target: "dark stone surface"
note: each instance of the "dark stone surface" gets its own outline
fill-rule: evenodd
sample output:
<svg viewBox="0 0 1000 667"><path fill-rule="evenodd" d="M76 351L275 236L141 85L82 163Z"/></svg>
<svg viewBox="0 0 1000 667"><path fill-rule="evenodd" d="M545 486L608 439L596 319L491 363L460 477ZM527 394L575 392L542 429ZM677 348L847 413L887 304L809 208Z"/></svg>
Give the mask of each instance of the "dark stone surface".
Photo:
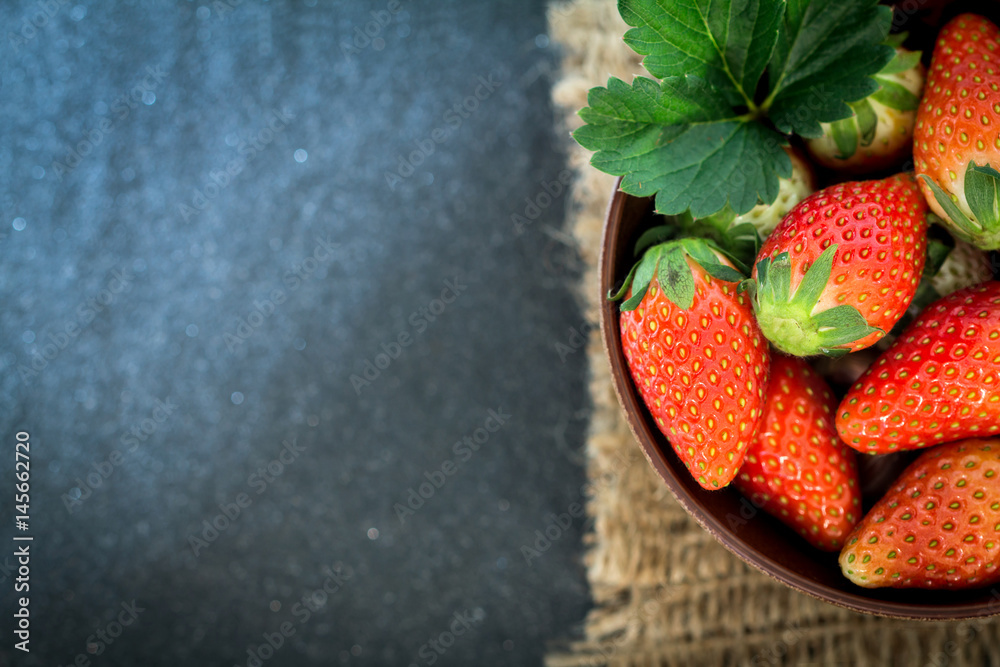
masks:
<svg viewBox="0 0 1000 667"><path fill-rule="evenodd" d="M7 452L0 456L0 604L4 614L0 664L67 665L81 654L94 665L246 665L267 634L293 629L264 665L479 665L540 665L548 642L569 635L590 606L580 557L583 520L578 518L528 564L521 550L581 496L580 448L588 414L583 354L558 354L582 316L568 295L580 267L560 240L565 198L541 196L566 166L548 98L556 55L546 39L543 3L523 1L416 3L321 1L156 3L41 0L0 4L0 122L0 429ZM31 654L13 650L13 535L32 534L30 569ZM31 435L30 530L13 528L14 439L22 429ZM463 611L471 627L440 653L431 646ZM527 197L542 203L541 215L517 234L510 217L525 210ZM399 515L412 490L428 496L413 514ZM344 48L367 28L377 39ZM116 635L134 599L136 620Z"/></svg>

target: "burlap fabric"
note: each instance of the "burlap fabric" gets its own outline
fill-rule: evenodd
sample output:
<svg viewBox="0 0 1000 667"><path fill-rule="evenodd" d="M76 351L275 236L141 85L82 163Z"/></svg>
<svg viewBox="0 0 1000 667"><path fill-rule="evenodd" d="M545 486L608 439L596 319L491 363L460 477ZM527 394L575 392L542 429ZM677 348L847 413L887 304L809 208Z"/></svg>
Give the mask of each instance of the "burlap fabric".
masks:
<svg viewBox="0 0 1000 667"><path fill-rule="evenodd" d="M683 511L643 458L625 422L616 399L597 329L592 327L588 344L593 412L587 447L589 476L594 492L588 506L593 531L586 535L586 566L595 606L586 619L580 638L558 643L546 660L549 667L608 665L618 667L754 665L965 666L1000 665L1000 621L994 619L959 623L906 622L862 615L820 602L791 590L746 565L722 547ZM575 111L586 104L586 92L612 75L628 80L642 69L638 59L620 39L627 27L618 16L614 0L578 0L549 7L550 36L562 48L562 68L552 93L567 133L580 124ZM589 153L567 139L571 164L578 174L569 211L572 232L585 267L580 294L589 321L596 324L599 297L597 267L603 221L615 179L588 166Z"/></svg>

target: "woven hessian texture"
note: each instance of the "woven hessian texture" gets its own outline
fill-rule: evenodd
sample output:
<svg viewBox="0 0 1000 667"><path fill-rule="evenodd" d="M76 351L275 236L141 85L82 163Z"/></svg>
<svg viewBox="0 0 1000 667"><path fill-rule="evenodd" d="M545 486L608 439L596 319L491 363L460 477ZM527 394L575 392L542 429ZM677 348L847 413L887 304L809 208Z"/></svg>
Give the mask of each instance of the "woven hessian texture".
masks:
<svg viewBox="0 0 1000 667"><path fill-rule="evenodd" d="M619 667L758 665L830 665L923 667L1000 666L1000 622L993 619L968 622L907 622L866 616L829 605L793 591L748 566L727 551L685 513L646 462L627 427L613 389L598 330L592 326L589 343L593 416L587 445L588 473L595 491L588 506L593 532L586 535L586 563L595 606L585 621L581 639L562 642L547 658L548 667L608 666ZM578 0L549 7L550 36L562 49L562 69L552 93L567 133L580 124L575 111L585 105L587 90L614 75L627 81L642 70L638 59L620 39L627 27L620 19L614 0ZM577 174L569 221L585 267L579 294L589 322L598 323L598 259L603 222L615 178L589 167L589 153L568 140L569 159Z"/></svg>

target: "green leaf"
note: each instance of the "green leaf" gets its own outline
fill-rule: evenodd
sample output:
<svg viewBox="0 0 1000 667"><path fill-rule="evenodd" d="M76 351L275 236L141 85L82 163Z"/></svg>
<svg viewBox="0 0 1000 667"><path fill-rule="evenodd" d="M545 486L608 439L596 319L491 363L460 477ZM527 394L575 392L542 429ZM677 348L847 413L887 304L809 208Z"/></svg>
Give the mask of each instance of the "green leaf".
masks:
<svg viewBox="0 0 1000 667"><path fill-rule="evenodd" d="M920 97L899 83L888 78L876 75L875 80L881 85L880 89L871 95L872 99L892 109L903 111L914 111L919 107Z"/></svg>
<svg viewBox="0 0 1000 667"><path fill-rule="evenodd" d="M721 263L717 254L720 250L710 242L702 239L689 238L678 241L690 257L704 269L710 275L720 280L728 282L741 282L747 277L738 270L734 268Z"/></svg>
<svg viewBox="0 0 1000 667"><path fill-rule="evenodd" d="M967 167L964 183L966 200L973 215L980 225L986 230L993 230L1000 226L1000 206L998 206L998 186L1000 182L1000 174L988 164L981 167L970 161Z"/></svg>
<svg viewBox="0 0 1000 667"><path fill-rule="evenodd" d="M646 56L643 63L648 72L659 78L689 75L698 76L724 92L731 105L751 102L759 80L771 57L784 3L773 0L619 0L617 9L627 24L634 27L625 34L624 41L639 54Z"/></svg>
<svg viewBox="0 0 1000 667"><path fill-rule="evenodd" d="M588 96L588 107L580 110L579 115L588 124L578 129L574 135L584 148L590 148L591 136L604 137L608 131L628 131L636 128L660 125L675 125L693 122L708 122L736 117L731 107L698 77L673 77L660 83L644 77L636 77L631 86L623 81L613 77L609 79L607 88L596 87L590 90Z"/></svg>
<svg viewBox="0 0 1000 667"><path fill-rule="evenodd" d="M591 89L587 107L579 112L585 124L572 134L581 145L595 152L590 163L599 170L623 177L621 190L640 197L655 196L657 211L674 216L689 210L694 219L707 217L729 206L735 215L743 215L759 203L772 204L778 194L778 179L791 177L791 161L783 149L790 142L787 133L796 132L806 137L821 136L820 122L833 122L852 115L847 103L862 99L879 89L873 77L893 57L894 49L881 43L890 24L891 11L868 0L619 0L619 12L631 27L624 40L643 56L647 70L662 81L639 77L629 84L612 77L606 87Z"/></svg>
<svg viewBox="0 0 1000 667"><path fill-rule="evenodd" d="M920 62L922 54L918 51L898 51L894 57L879 73L885 75L901 73L911 69ZM897 46L889 43L889 40L885 40L888 46Z"/></svg>
<svg viewBox="0 0 1000 667"><path fill-rule="evenodd" d="M752 223L742 223L730 228L726 235L727 245L727 253L733 262L741 272L748 274L754 260L758 256L762 243L761 236Z"/></svg>
<svg viewBox="0 0 1000 667"><path fill-rule="evenodd" d="M894 48L902 47L903 44L910 34L905 31L899 33L888 35L884 41L885 44Z"/></svg>
<svg viewBox="0 0 1000 667"><path fill-rule="evenodd" d="M615 292L609 291L606 299L613 302L620 300L628 291L631 286L632 286L635 274L640 264L637 261L632 267L619 289Z"/></svg>
<svg viewBox="0 0 1000 667"><path fill-rule="evenodd" d="M758 123L737 121L712 124L688 126L653 151L629 163L634 167L621 184L624 191L641 196L656 192L656 210L666 214L676 214L688 209L695 218L708 216L720 210L728 203L737 215L745 214L760 202L774 202L779 188L778 178L791 176L791 160L782 148L787 139Z"/></svg>
<svg viewBox="0 0 1000 667"><path fill-rule="evenodd" d="M757 281L761 283L762 287L761 291L770 294L771 299L779 303L787 303L792 290L792 261L787 252L783 252L773 259L767 273L767 283L763 282L764 278L758 277Z"/></svg>
<svg viewBox="0 0 1000 667"><path fill-rule="evenodd" d="M694 220L689 211L672 217L678 231L678 238L693 237L709 243L714 251L721 252L735 265L737 270L745 274L757 255L761 244L760 236L755 227L749 223L734 225L735 214L728 205L715 214ZM691 251L692 257L697 256Z"/></svg>
<svg viewBox="0 0 1000 667"><path fill-rule="evenodd" d="M838 151L837 158L846 160L854 155L857 149L859 137L858 128L855 118L851 117L834 122L830 126L830 134L834 141Z"/></svg>
<svg viewBox="0 0 1000 667"><path fill-rule="evenodd" d="M627 300L621 304L620 309L621 312L627 312L635 310L641 302L645 295L648 289L648 282L647 285L638 290L634 290L632 296Z"/></svg>
<svg viewBox="0 0 1000 667"><path fill-rule="evenodd" d="M688 218L687 227L692 230L697 230L700 236L705 236L717 240L727 233L736 216L731 207L727 205L715 213L706 217L695 219L691 217L689 213L682 217Z"/></svg>
<svg viewBox="0 0 1000 667"><path fill-rule="evenodd" d="M632 289L633 295L621 305L621 311L628 311L636 309L648 289L649 284L656 273L658 263L662 255L665 245L655 246L645 253L637 265L632 283Z"/></svg>
<svg viewBox="0 0 1000 667"><path fill-rule="evenodd" d="M778 194L778 176L789 177L792 163L782 148L787 139L758 123L725 118L727 109L719 98L713 98L703 81L694 77L669 79L661 85L647 79L637 78L632 86L612 78L607 88L594 88L589 95L590 107L581 110L580 115L588 124L577 129L573 136L583 146L595 152L590 164L607 173L625 176L620 189L640 197L657 194L657 210L669 214L678 214L690 208L695 217L707 216L723 208L728 201L737 214L746 213L760 201L771 202ZM698 113L704 120L697 122L686 122Z"/></svg>
<svg viewBox="0 0 1000 667"><path fill-rule="evenodd" d="M982 227L968 217L942 189L933 179L924 174L919 174L918 178L922 179L929 187L936 200L950 220L952 228L955 228L957 232L964 233L967 240L983 232Z"/></svg>
<svg viewBox="0 0 1000 667"><path fill-rule="evenodd" d="M832 244L819 255L806 272L796 289L795 293L790 302L793 306L800 308L803 312L812 313L828 284L832 270L832 265L835 257L838 244Z"/></svg>
<svg viewBox="0 0 1000 667"><path fill-rule="evenodd" d="M954 240L949 236L946 241L928 237L926 251L926 259L922 276L929 277L936 276L954 247Z"/></svg>
<svg viewBox="0 0 1000 667"><path fill-rule="evenodd" d="M856 114L858 129L860 133L861 143L862 146L869 146L874 139L878 124L878 117L867 98L850 105Z"/></svg>
<svg viewBox="0 0 1000 667"><path fill-rule="evenodd" d="M893 58L895 50L881 43L888 33L893 12L887 7L879 6L876 0L789 0L769 70L770 92L765 105L769 105L769 117L781 132L793 132L806 137L819 137L823 133L819 123L836 121L851 116L851 109L846 103L864 98L878 90L878 84L871 78Z"/></svg>
<svg viewBox="0 0 1000 667"><path fill-rule="evenodd" d="M739 283L746 279L746 276L736 269L719 263L705 263L700 265L712 277L722 281L728 282Z"/></svg>
<svg viewBox="0 0 1000 667"><path fill-rule="evenodd" d="M694 277L685 252L681 246L674 246L665 252L660 260L657 278L665 297L682 309L689 309L693 302L695 291Z"/></svg>
<svg viewBox="0 0 1000 667"><path fill-rule="evenodd" d="M792 163L782 148L787 139L758 123L735 119L735 113L697 77L670 78L661 84L638 77L631 86L615 78L609 80L608 87L591 89L588 99L590 106L580 111L580 116L587 124L577 129L573 136L583 146L595 152L590 164L607 173L626 176L620 189L636 196L657 195L657 210L667 214L678 214L690 208L694 217L705 217L723 208L728 201L737 214L746 213L760 201L772 202L778 194L778 176L789 177Z"/></svg>
<svg viewBox="0 0 1000 667"><path fill-rule="evenodd" d="M733 226L729 230L729 237L735 241L744 241L754 244L755 248L755 258L762 242L760 233L752 223L748 222Z"/></svg>
<svg viewBox="0 0 1000 667"><path fill-rule="evenodd" d="M609 291L608 299L614 301L621 299L631 287L633 295L620 306L622 312L632 311L639 306L654 278L659 283L665 297L683 309L689 309L693 302L695 291L695 277L687 258L689 257L707 273L717 279L737 283L745 280L745 275L738 270L725 264L719 254L724 254L712 241L696 238L683 238L658 244L647 249L640 260L634 265L620 288L614 294ZM651 237L649 233L661 227L646 232L643 237Z"/></svg>
<svg viewBox="0 0 1000 667"><path fill-rule="evenodd" d="M669 240L677 234L677 228L673 225L664 224L653 227L645 231L637 241L633 253L637 257L641 255L644 251L653 246Z"/></svg>
<svg viewBox="0 0 1000 667"><path fill-rule="evenodd" d="M832 348L850 344L873 333L883 331L869 325L862 314L854 306L846 305L840 305L818 313L813 317L813 321L817 328L819 343L825 348Z"/></svg>

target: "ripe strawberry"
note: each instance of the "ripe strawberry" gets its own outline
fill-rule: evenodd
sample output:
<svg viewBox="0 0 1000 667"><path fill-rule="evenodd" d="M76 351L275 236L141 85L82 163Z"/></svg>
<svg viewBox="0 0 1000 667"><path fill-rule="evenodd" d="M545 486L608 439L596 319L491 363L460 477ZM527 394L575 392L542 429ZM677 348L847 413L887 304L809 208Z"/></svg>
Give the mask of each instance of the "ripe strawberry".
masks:
<svg viewBox="0 0 1000 667"><path fill-rule="evenodd" d="M813 159L821 165L849 173L857 174L890 168L901 163L911 150L915 119L925 75L919 52L911 52L895 44L897 56L873 78L880 84L880 89L865 99L848 104L855 112L851 117L832 123L822 123L823 136L806 141L806 146Z"/></svg>
<svg viewBox="0 0 1000 667"><path fill-rule="evenodd" d="M922 448L927 446L1000 431L1000 282L991 281L960 290L928 306L848 392L838 408L837 429L842 439L857 450L878 453Z"/></svg>
<svg viewBox="0 0 1000 667"><path fill-rule="evenodd" d="M960 289L992 279L992 272L988 253L962 241L933 239L929 231L926 258L922 276L917 291L904 316L897 322L892 331L867 350L874 352L876 357L890 347L902 332L927 306ZM859 378L859 373L849 384L853 384ZM928 222L937 217L929 214ZM871 365L872 357L862 370ZM944 233L942 229L935 229L936 233Z"/></svg>
<svg viewBox="0 0 1000 667"><path fill-rule="evenodd" d="M905 470L891 489L871 510L852 532L839 560L844 575L857 585L868 588L880 587L950 589L976 588L1000 582L1000 480L1000 439L972 439L940 446L924 453Z"/></svg>
<svg viewBox="0 0 1000 667"><path fill-rule="evenodd" d="M826 383L804 360L774 353L771 364L771 380L760 428L734 483L746 497L796 530L814 546L822 550L837 551L843 546L845 538L862 514L855 452L841 442L834 427L836 400Z"/></svg>
<svg viewBox="0 0 1000 667"><path fill-rule="evenodd" d="M761 417L770 364L769 349L754 320L748 297L738 294L736 283L744 277L706 241L688 238L652 246L635 267L615 299L628 290L629 298L623 303L620 322L623 351L634 382L657 425L701 486L712 490L728 485L739 469Z"/></svg>
<svg viewBox="0 0 1000 667"><path fill-rule="evenodd" d="M851 182L830 186L810 196L793 209L768 238L758 256L752 279L743 285L752 291L754 309L763 334L779 349L799 357L818 354L837 355L871 346L887 333L906 310L918 286L925 259L926 231L926 205L911 174L901 174L879 181Z"/></svg>
<svg viewBox="0 0 1000 667"><path fill-rule="evenodd" d="M985 18L972 14L962 14L950 21L939 33L917 118L914 140L914 162L921 186L931 208L948 223L955 235L983 249L1000 249L1000 217L996 199L1000 182L1000 99L1000 29Z"/></svg>

